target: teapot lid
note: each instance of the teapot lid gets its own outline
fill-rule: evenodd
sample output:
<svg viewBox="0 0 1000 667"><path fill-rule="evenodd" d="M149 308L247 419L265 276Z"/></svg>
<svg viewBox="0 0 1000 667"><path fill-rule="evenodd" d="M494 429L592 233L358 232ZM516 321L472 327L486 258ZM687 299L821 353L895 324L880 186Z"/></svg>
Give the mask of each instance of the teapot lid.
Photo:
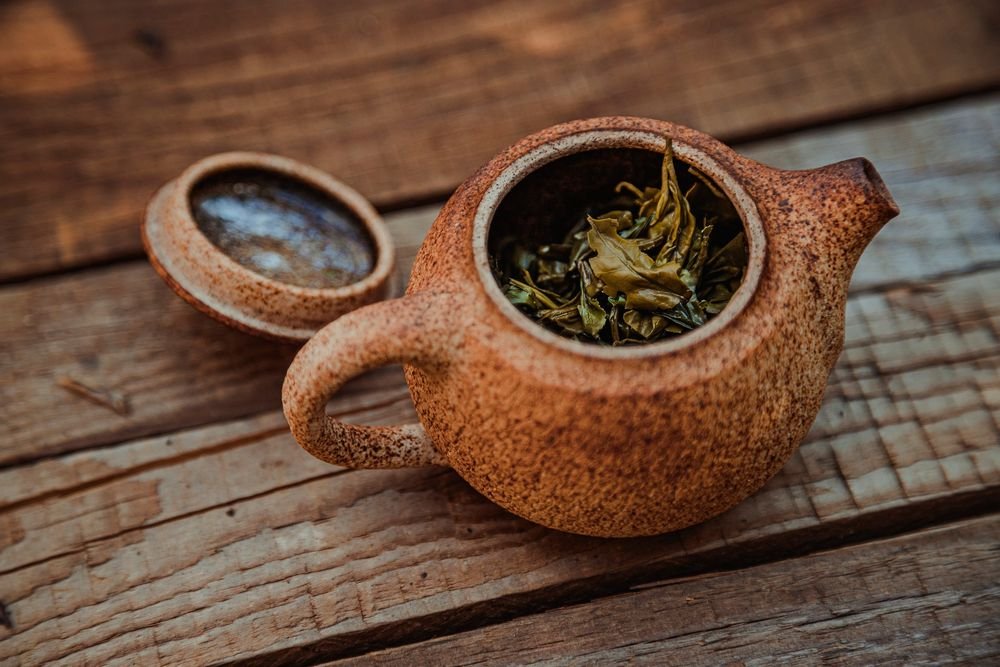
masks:
<svg viewBox="0 0 1000 667"><path fill-rule="evenodd" d="M395 248L384 222L373 206L358 192L325 172L285 157L263 153L233 152L211 156L196 162L156 192L147 207L142 222L143 245L154 268L173 290L201 311L240 330L278 340L302 343L327 323L352 310L389 296L394 290Z"/></svg>

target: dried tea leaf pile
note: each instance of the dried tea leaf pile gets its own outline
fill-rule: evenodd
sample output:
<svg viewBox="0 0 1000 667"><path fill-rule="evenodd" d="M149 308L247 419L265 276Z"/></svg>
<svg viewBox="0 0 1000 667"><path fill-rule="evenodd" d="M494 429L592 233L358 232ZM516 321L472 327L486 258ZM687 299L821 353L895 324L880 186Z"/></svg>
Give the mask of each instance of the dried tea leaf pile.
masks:
<svg viewBox="0 0 1000 667"><path fill-rule="evenodd" d="M628 182L618 183L606 206L596 208L574 224L561 240L529 249L515 239L506 239L502 245L498 276L507 298L527 315L553 331L578 340L614 345L650 342L681 334L704 324L724 308L741 282L747 261L746 246L739 217L730 201L710 180L692 167L686 167L693 184L682 192L669 138L662 163L660 187L640 187Z"/></svg>

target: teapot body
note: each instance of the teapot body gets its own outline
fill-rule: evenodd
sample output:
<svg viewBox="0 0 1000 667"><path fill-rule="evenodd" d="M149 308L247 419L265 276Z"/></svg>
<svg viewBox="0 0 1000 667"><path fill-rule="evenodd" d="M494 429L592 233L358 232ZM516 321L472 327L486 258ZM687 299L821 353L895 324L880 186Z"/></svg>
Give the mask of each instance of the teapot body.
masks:
<svg viewBox="0 0 1000 667"><path fill-rule="evenodd" d="M809 318L810 332L777 326L746 356L708 370L697 366L701 359L649 357L625 363L604 360L559 358L511 336L488 330L489 321L467 329L459 344L461 353L444 372L428 372L417 366L406 366L406 376L420 421L448 464L481 493L513 513L550 527L586 535L621 536L656 534L690 526L722 512L752 494L782 467L806 434L819 409L828 375L841 347L843 320L835 315L825 321Z"/></svg>
<svg viewBox="0 0 1000 667"><path fill-rule="evenodd" d="M457 333L450 362L438 372L411 365L405 370L421 423L448 463L476 489L508 510L550 527L592 535L655 534L687 526L724 511L750 494L780 469L807 432L820 407L826 381L842 347L847 276L834 262L826 275L819 263L803 259L802 237L783 239L768 233L776 218L812 217L812 183L801 198L786 190L774 202L755 195L772 183L767 172L752 177L753 167L713 139L669 124L622 118L613 123L560 127L526 145L520 144L473 176L457 190L432 227L415 262L408 292L443 292ZM588 133L595 135L571 150L595 150L605 129L611 141L652 142L665 135L703 155L699 166L724 186L742 214L752 248L744 301L726 307L743 309L713 332L697 330L673 341L682 345L651 345L612 349L561 340L505 305L476 253L485 240L476 228L477 217L496 204L483 200L518 160L551 143ZM500 183L500 196L513 183ZM681 158L692 153L679 148Z"/></svg>
<svg viewBox="0 0 1000 667"><path fill-rule="evenodd" d="M614 117L563 124L526 138L492 160L457 189L436 220L417 255L404 303L417 298L423 305L408 326L419 328L423 355L400 355L422 428L432 444L434 461L449 464L478 491L508 510L543 525L575 533L603 536L647 535L676 530L718 514L752 494L782 467L806 434L820 407L827 379L843 345L845 293L852 268L868 240L897 209L868 161L855 160L808 172L781 172L745 159L707 135L677 125L648 119ZM621 148L663 152L666 137L672 138L677 158L697 167L725 191L741 215L749 247L749 262L742 284L727 307L702 327L666 342L612 348L565 339L532 322L505 299L489 267L489 232L499 205L524 177L570 154ZM310 437L304 426L295 436Z"/></svg>

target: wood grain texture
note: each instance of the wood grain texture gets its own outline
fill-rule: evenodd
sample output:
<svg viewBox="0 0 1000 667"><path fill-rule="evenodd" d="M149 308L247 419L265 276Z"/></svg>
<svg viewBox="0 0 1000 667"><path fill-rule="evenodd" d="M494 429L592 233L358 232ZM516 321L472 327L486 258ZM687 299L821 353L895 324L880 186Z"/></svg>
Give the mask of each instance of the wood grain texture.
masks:
<svg viewBox="0 0 1000 667"><path fill-rule="evenodd" d="M312 163L352 183L381 206L445 194L503 146L534 130L575 117L629 113L664 118L730 138L894 107L993 86L1000 82L1000 42L995 38L1000 9L992 0L889 0L877 3L765 0L603 3L595 1L516 3L415 3L398 0L371 5L289 0L218 5L175 0L89 2L69 0L20 0L0 6L0 203L4 233L0 280L28 276L139 253L138 216L153 190L196 159L227 149L273 150Z"/></svg>
<svg viewBox="0 0 1000 667"><path fill-rule="evenodd" d="M959 102L796 133L779 139L741 145L736 148L754 159L786 169L804 169L859 156L870 158L902 208L901 215L887 226L865 252L852 277L851 290L856 291L892 284L919 281L922 277L966 271L983 265L1000 265L1000 120L1000 95L993 94Z"/></svg>
<svg viewBox="0 0 1000 667"><path fill-rule="evenodd" d="M0 661L55 664L204 663L238 658L290 664L316 655L331 657L407 641L618 590L631 583L788 556L820 546L902 530L995 506L1000 502L1000 294L988 287L1000 281L1000 268L855 296L849 302L847 347L829 387L827 399L810 436L779 475L739 507L703 525L659 538L609 541L556 533L503 513L446 470L348 471L320 464L297 449L276 414L57 457L0 471L0 596L13 621L13 629L0 628ZM349 410L347 417L372 424L411 420L412 406L397 380L396 400Z"/></svg>
<svg viewBox="0 0 1000 667"><path fill-rule="evenodd" d="M0 377L9 378L0 383L0 463L18 461L246 415L279 407L278 390L293 350L233 332L189 308L162 284L145 262L131 262L78 275L42 279L0 290ZM816 130L747 146L748 154L781 167L794 168L817 165L857 155L867 155L881 168L904 213L878 236L861 259L852 284L864 290L890 285L912 283L940 273L947 274L995 264L1000 255L1000 151L997 143L1000 96L995 95L833 128L827 135ZM436 210L432 206L387 216L405 275ZM132 411L125 418L72 394L56 385L63 375L126 395ZM353 392L379 391L384 372L354 386ZM854 312L848 315L848 326L859 326Z"/></svg>
<svg viewBox="0 0 1000 667"><path fill-rule="evenodd" d="M0 435L0 465L192 425L215 422L274 409L280 406L280 386L296 348L244 335L202 315L175 296L143 260L0 289ZM401 271L407 276L417 249L437 207L393 214L387 221L397 246ZM358 380L336 400L339 405L370 404L407 394L400 369L380 370ZM126 416L90 402L59 385L61 378L71 378L93 388L115 392L127 399L130 410Z"/></svg>
<svg viewBox="0 0 1000 667"><path fill-rule="evenodd" d="M706 666L736 664L749 666L818 664L873 665L995 664L1000 656L1000 516L994 515L900 537L741 570L658 583L635 592L523 618L491 627L326 664L331 665L589 665L630 664Z"/></svg>

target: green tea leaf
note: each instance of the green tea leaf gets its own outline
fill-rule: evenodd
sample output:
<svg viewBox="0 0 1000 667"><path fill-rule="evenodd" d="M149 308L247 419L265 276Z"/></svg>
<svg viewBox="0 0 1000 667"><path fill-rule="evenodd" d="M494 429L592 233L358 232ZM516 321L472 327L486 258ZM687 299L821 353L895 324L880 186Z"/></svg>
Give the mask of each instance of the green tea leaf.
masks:
<svg viewBox="0 0 1000 667"><path fill-rule="evenodd" d="M697 169L674 160L672 144L668 138L660 169L660 187L620 181L604 202L588 208L594 214L569 221L561 241L543 244L531 251L516 237L501 239L491 264L503 286L506 297L528 316L563 336L613 345L644 343L694 330L722 311L738 288L747 262L747 248L737 211L719 187Z"/></svg>
<svg viewBox="0 0 1000 667"><path fill-rule="evenodd" d="M532 290L523 288L511 282L506 285L503 291L507 299L516 306L526 307L532 310L537 310L542 306L535 296Z"/></svg>
<svg viewBox="0 0 1000 667"><path fill-rule="evenodd" d="M644 339L649 339L654 338L664 332L669 328L673 329L672 333L681 333L684 329L672 323L666 318L658 314L632 309L624 311L623 319L630 329L635 332Z"/></svg>
<svg viewBox="0 0 1000 667"><path fill-rule="evenodd" d="M581 277L580 281L581 285L578 309L584 330L592 337L597 338L607 322L607 314L594 294L591 294L591 286L585 283L584 275L581 271Z"/></svg>
<svg viewBox="0 0 1000 667"><path fill-rule="evenodd" d="M622 330L623 326L622 315L623 307L619 300L616 299L611 301L610 323L611 339L612 344L615 345L622 343Z"/></svg>
<svg viewBox="0 0 1000 667"><path fill-rule="evenodd" d="M529 294L534 301L547 308L557 308L558 304L553 299L554 295L543 290L532 284L520 282L515 279L510 279L510 285L520 290Z"/></svg>
<svg viewBox="0 0 1000 667"><path fill-rule="evenodd" d="M713 227L712 225L705 225L699 231L692 245L691 251L687 258L685 266L680 273L681 278L685 284L690 290L695 291L700 280L702 271L707 260L709 240Z"/></svg>
<svg viewBox="0 0 1000 667"><path fill-rule="evenodd" d="M570 303L554 309L540 310L538 314L540 320L550 322L567 332L575 335L583 333L586 330L579 312L575 303Z"/></svg>
<svg viewBox="0 0 1000 667"><path fill-rule="evenodd" d="M651 216L645 216L637 219L632 227L623 231L619 231L619 235L625 238L635 238L642 234L646 229L651 220Z"/></svg>
<svg viewBox="0 0 1000 667"><path fill-rule="evenodd" d="M637 202L641 203L645 198L644 192L629 182L622 181L617 184L615 188L615 193L620 193L624 190L626 190L634 195Z"/></svg>
<svg viewBox="0 0 1000 667"><path fill-rule="evenodd" d="M589 244L586 231L580 231L575 234L571 251L568 258L568 262L573 265L577 265L579 260L591 254L592 250Z"/></svg>
<svg viewBox="0 0 1000 667"><path fill-rule="evenodd" d="M603 292L604 284L600 279L595 276L589 262L585 261L580 261L577 265L581 280L581 291L592 297L596 297L598 293Z"/></svg>
<svg viewBox="0 0 1000 667"><path fill-rule="evenodd" d="M535 280L538 285L543 287L557 290L567 282L567 274L571 265L564 261L545 259L538 259L537 264L538 272Z"/></svg>
<svg viewBox="0 0 1000 667"><path fill-rule="evenodd" d="M657 265L651 257L643 252L636 241L620 237L613 221L606 218L592 219L588 241L597 254L588 260L595 276L603 281L605 294L612 297L622 292L626 297L626 306L630 308L652 309L671 308L690 296L691 292L678 276L679 264L672 262Z"/></svg>

